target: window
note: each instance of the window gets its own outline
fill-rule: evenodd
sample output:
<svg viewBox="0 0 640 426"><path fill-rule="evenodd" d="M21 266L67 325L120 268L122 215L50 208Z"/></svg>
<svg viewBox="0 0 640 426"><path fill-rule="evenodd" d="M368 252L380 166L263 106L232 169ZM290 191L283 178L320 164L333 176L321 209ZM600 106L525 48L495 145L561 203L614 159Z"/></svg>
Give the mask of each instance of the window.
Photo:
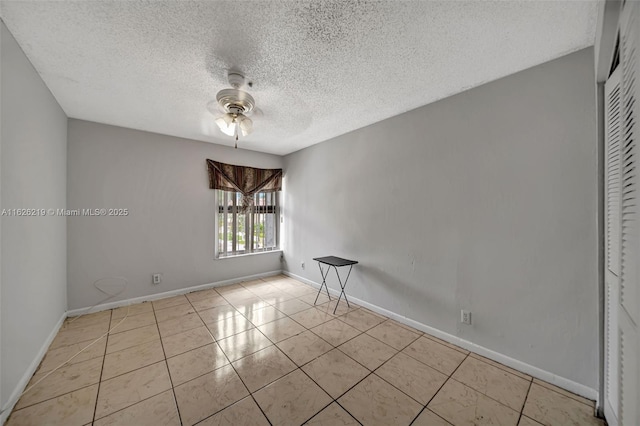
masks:
<svg viewBox="0 0 640 426"><path fill-rule="evenodd" d="M227 257L236 255L277 250L279 246L279 211L278 192L261 192L253 195L253 203L246 211L242 211L242 193L217 190L218 215L217 219L218 227L218 240L216 257Z"/></svg>

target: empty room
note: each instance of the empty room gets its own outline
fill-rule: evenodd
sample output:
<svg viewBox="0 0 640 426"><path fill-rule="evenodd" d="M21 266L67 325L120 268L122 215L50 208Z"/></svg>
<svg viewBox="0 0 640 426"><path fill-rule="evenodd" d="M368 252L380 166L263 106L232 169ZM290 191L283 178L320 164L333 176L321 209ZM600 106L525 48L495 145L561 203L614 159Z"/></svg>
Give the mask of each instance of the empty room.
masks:
<svg viewBox="0 0 640 426"><path fill-rule="evenodd" d="M605 0L514 0L406 1L384 0L142 1L0 0L0 425L151 425L377 425L640 426L640 220L636 206L640 89L640 2Z"/></svg>

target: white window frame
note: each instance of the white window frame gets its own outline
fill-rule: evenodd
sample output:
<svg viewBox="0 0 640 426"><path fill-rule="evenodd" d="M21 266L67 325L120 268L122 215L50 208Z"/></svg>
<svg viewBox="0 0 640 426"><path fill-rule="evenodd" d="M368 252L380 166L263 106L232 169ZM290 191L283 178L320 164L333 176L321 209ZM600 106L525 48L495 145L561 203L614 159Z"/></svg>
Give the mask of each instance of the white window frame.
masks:
<svg viewBox="0 0 640 426"><path fill-rule="evenodd" d="M220 240L227 241L229 226L220 227L219 223L220 219L219 215L224 215L223 223L228 224L228 215L236 216L242 214L238 211L241 197L238 192L215 190L215 226L216 230L215 249L215 258L220 259L231 258L241 256L280 251L280 216L281 212L280 203L280 191L267 193L256 193L254 196L254 204L250 207L251 211L245 214L244 230L250 230L250 232L245 232L245 245L243 250L238 250L238 246L236 226L237 220L234 218L231 232L233 236L230 251L227 246L221 247ZM255 211L261 209L257 202L258 197L268 194L273 197L274 205L265 206L265 214L269 213L268 210L273 209L275 214L274 222L275 232L275 246L258 248L254 248L254 238L247 238L246 235L253 235L253 228L255 224L255 215L260 213ZM232 202L232 205L226 210L221 202L221 196Z"/></svg>

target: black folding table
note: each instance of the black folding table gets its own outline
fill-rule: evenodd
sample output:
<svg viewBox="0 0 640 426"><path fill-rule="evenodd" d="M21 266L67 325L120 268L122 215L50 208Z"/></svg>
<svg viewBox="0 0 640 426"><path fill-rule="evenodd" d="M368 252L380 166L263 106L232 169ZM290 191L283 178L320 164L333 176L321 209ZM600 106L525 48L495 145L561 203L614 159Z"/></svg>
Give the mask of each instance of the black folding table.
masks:
<svg viewBox="0 0 640 426"><path fill-rule="evenodd" d="M313 260L317 261L320 269L322 278L323 278L321 286L314 302L315 305L323 287L324 286L330 301L330 296L328 291L328 287L326 283L326 279L332 266L335 269L341 289L340 295L334 309L334 315L343 294L349 308L350 306L345 291L344 291L353 266L359 262L357 261L349 260L334 256L327 256L325 257L314 258ZM349 266L349 271L344 283L342 281L338 272L338 267L343 267L345 266ZM323 269L322 264L327 265L326 272Z"/></svg>

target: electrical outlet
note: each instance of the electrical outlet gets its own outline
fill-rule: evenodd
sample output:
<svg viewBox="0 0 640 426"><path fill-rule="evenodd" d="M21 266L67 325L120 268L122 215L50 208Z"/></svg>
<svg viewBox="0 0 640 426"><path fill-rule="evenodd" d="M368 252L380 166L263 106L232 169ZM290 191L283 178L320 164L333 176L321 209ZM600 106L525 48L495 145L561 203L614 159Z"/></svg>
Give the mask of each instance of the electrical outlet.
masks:
<svg viewBox="0 0 640 426"><path fill-rule="evenodd" d="M472 324L471 313L471 312L463 310L461 310L461 320L460 318L461 323L470 325Z"/></svg>
<svg viewBox="0 0 640 426"><path fill-rule="evenodd" d="M301 262L301 268L304 269L305 269L305 262L303 262L305 261Z"/></svg>
<svg viewBox="0 0 640 426"><path fill-rule="evenodd" d="M162 274L158 273L152 275L153 283L154 284L160 284L162 280Z"/></svg>

